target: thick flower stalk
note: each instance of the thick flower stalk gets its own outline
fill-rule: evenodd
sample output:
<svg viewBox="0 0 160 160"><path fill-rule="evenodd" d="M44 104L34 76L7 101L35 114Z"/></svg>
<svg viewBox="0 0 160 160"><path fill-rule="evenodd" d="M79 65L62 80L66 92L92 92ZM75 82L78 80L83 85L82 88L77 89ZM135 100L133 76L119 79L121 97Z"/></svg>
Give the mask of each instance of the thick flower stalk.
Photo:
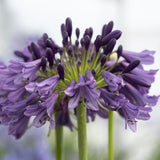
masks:
<svg viewBox="0 0 160 160"><path fill-rule="evenodd" d="M50 125L50 129L60 126L68 126L72 132L72 123L70 115L74 115L78 117L79 146L81 151L80 160L87 160L86 143L86 121L88 122L90 116L92 121L95 119L96 113L103 118L108 118L108 112L116 111L125 119L125 128L129 127L132 131L136 131L136 124L137 120L148 120L153 107L157 102L158 96L152 96L148 95L152 83L157 70L151 70L147 71L143 69L143 64L152 64L154 60L153 56L154 51L145 50L139 53L125 51L121 45L115 49L116 43L121 36L121 31L117 30L113 30L113 23L112 21L104 25L101 34L97 35L96 39L92 41L93 30L91 27L86 29L80 40L80 31L78 27L75 30L76 39L74 44L72 38L72 22L70 18L67 18L65 24L61 24L62 46L57 45L46 33L36 42L29 42L23 51L15 51L16 55L23 60L10 61L9 65L0 64L0 122L5 125L9 126L8 133L18 138L22 136L28 128L29 120L33 117L32 125L36 127L40 127L49 121ZM83 140L81 134L85 135Z"/></svg>

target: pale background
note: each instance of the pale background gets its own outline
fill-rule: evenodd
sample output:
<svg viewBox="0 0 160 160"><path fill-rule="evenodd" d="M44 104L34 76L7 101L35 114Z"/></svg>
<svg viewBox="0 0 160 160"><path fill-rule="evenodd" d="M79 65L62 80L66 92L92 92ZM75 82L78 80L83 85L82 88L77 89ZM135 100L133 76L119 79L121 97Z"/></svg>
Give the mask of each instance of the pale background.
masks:
<svg viewBox="0 0 160 160"><path fill-rule="evenodd" d="M45 31L59 44L61 44L61 39L60 26L62 22L64 22L66 17L71 17L72 19L74 29L78 26L81 30L82 33L85 28L92 26L94 30L94 37L101 32L102 25L113 19L115 25L114 29L120 29L123 33L122 37L119 41L125 49L133 51L141 51L145 49L156 50L155 59L155 64L149 67L156 69L160 69L160 1L158 0L83 0L10 0L0 0L0 61L4 61L6 62L11 58L13 58L13 50L17 49L21 49L24 47L24 43L27 38L37 37L41 36ZM160 142L160 101L151 113L151 120L144 122L138 122L137 132L133 133L129 130L124 130L124 120L117 115L115 117L116 120L115 125L115 145L117 150L127 151L128 156L126 159L133 160L145 160L149 159L153 151ZM96 122L88 124L88 140L91 151L95 150L98 152L103 153L107 151L107 121L102 120L97 118ZM151 89L151 94L160 94L160 72L157 72L156 80Z"/></svg>

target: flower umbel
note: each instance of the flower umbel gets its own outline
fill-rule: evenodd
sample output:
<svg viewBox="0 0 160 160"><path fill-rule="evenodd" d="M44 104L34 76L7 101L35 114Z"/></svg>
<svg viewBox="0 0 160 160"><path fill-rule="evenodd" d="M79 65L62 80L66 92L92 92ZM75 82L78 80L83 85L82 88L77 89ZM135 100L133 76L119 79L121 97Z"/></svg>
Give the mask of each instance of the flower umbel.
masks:
<svg viewBox="0 0 160 160"><path fill-rule="evenodd" d="M81 38L80 37L80 29L77 27L75 31L76 39L75 43L72 42L72 32L73 30L71 18L67 18L65 24L61 24L62 46L57 45L46 33L36 42L29 42L23 51L15 51L16 55L24 61L10 61L9 65L0 64L0 121L1 123L9 126L9 133L19 138L23 135L28 127L29 121L32 116L35 116L32 123L36 127L40 127L48 121L50 122L50 129L54 128L54 121L56 121L56 126L63 125L68 126L72 130L71 114L76 116L77 107L81 102L87 109L87 121L89 116L94 120L97 113L101 118L106 118L108 114L108 110L117 111L125 118L125 126L129 126L134 132L136 129L136 122L138 119L145 120L149 120L149 114L152 110L150 106L155 105L158 99L158 96L149 96L148 93L157 70L152 70L146 71L141 64L149 64L153 63L153 51L145 50L139 53L124 51L122 45L118 46L115 50L116 42L121 36L122 32L118 30L113 30L113 23L112 21L103 26L101 34L97 35L96 39L92 41L93 30L91 27L86 29Z"/></svg>

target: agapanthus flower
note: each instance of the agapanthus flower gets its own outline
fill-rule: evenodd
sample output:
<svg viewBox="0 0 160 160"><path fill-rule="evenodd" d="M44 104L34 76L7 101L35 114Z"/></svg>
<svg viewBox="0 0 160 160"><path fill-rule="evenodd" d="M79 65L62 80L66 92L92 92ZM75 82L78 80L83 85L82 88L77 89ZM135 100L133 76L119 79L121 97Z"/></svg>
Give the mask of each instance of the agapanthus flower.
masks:
<svg viewBox="0 0 160 160"><path fill-rule="evenodd" d="M113 30L113 23L112 21L102 27L102 33L96 36L96 40L92 41L93 30L92 27L86 29L80 39L80 29L76 27L75 31L76 39L74 44L72 40L73 30L71 18L67 18L65 23L61 24L62 45L57 45L46 33L36 42L28 42L23 51L15 51L16 56L17 56L23 60L10 61L10 64L7 66L1 63L0 67L0 119L1 123L9 126L9 133L19 138L24 134L28 127L30 120L34 119L32 123L34 127L40 127L48 121L50 122L50 130L60 125L68 126L72 131L72 116L76 116L77 108L81 103L87 110L87 120L89 123L89 117L93 121L95 120L96 114L103 118L107 118L109 109L110 110L117 112L125 119L125 127L129 126L132 131L136 131L136 120L147 120L150 118L151 106L154 106L157 102L159 96L149 96L149 89L154 81L154 77L157 71L158 70L151 70L147 71L143 69L143 64L152 64L154 60L153 56L154 52L152 51L145 50L139 53L127 51L123 50L122 44L115 48L117 40L121 37L122 32L119 30ZM115 55L115 59L111 58Z"/></svg>

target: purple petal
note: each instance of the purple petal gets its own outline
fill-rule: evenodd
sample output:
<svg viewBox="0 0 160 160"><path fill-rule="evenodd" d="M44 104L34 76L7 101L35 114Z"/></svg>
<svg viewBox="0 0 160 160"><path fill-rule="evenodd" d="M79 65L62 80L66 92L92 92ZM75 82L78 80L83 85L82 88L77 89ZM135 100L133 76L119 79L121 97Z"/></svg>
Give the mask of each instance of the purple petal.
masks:
<svg viewBox="0 0 160 160"><path fill-rule="evenodd" d="M103 71L102 75L104 78L108 86L108 89L113 92L119 90L123 85L123 80L121 76L117 76L107 71Z"/></svg>
<svg viewBox="0 0 160 160"><path fill-rule="evenodd" d="M90 89L90 88L86 86L87 87L83 87L83 98L84 98L89 101L85 104L87 104L87 108L92 109L90 110L95 110L95 111L99 110L99 106L97 100L98 100L100 95L100 91L96 89Z"/></svg>
<svg viewBox="0 0 160 160"><path fill-rule="evenodd" d="M54 110L54 106L56 102L59 95L58 93L55 93L47 99L46 102L45 102L41 105L46 106L47 110L47 113L50 118L52 118L53 110Z"/></svg>
<svg viewBox="0 0 160 160"><path fill-rule="evenodd" d="M9 93L8 96L8 100L12 102L15 102L23 98L23 97L26 93L26 91L24 87L23 87L21 88L20 88L15 91Z"/></svg>
<svg viewBox="0 0 160 160"><path fill-rule="evenodd" d="M43 109L44 111L44 107L40 106L40 104L33 104L35 105L30 105L26 107L26 112L25 110L24 115L29 116L35 116L41 112L42 112Z"/></svg>
<svg viewBox="0 0 160 160"><path fill-rule="evenodd" d="M132 62L135 60L140 60L142 64L153 64L154 60L153 54L156 52L154 51L145 50L139 53L127 51L123 51L122 54L122 55L127 61Z"/></svg>
<svg viewBox="0 0 160 160"><path fill-rule="evenodd" d="M152 96L144 95L144 98L147 103L147 105L151 106L155 106L157 103L160 96Z"/></svg>
<svg viewBox="0 0 160 160"><path fill-rule="evenodd" d="M76 85L75 80L71 80L69 85L65 91L64 91L66 95L70 96L71 98L75 93L75 83Z"/></svg>
<svg viewBox="0 0 160 160"><path fill-rule="evenodd" d="M87 70L85 73L85 77L86 85L89 85L91 87L89 88L94 88L96 85L97 84L95 79L94 78L93 74L89 71Z"/></svg>
<svg viewBox="0 0 160 160"><path fill-rule="evenodd" d="M37 91L36 82L31 82L25 86L25 89L30 93L32 93Z"/></svg>
<svg viewBox="0 0 160 160"><path fill-rule="evenodd" d="M77 107L81 96L80 91L81 90L76 90L76 91L75 95L71 98L68 104L68 108L71 109L73 109Z"/></svg>
<svg viewBox="0 0 160 160"><path fill-rule="evenodd" d="M34 126L38 128L45 124L47 120L48 116L46 113L46 109L42 110L34 119L33 122L33 126Z"/></svg>
<svg viewBox="0 0 160 160"><path fill-rule="evenodd" d="M151 107L140 107L136 118L142 120L149 120L150 118L149 111L150 113L152 111Z"/></svg>
<svg viewBox="0 0 160 160"><path fill-rule="evenodd" d="M24 134L28 126L29 118L25 116L24 116L17 121L9 126L9 130L8 133L9 135L13 135L18 139Z"/></svg>
<svg viewBox="0 0 160 160"><path fill-rule="evenodd" d="M128 120L127 122L130 129L134 132L136 132L136 121L134 120Z"/></svg>
<svg viewBox="0 0 160 160"><path fill-rule="evenodd" d="M59 76L57 75L52 77L51 77L41 82L37 83L36 82L37 89L40 95L45 95L49 96L54 90L59 80Z"/></svg>

